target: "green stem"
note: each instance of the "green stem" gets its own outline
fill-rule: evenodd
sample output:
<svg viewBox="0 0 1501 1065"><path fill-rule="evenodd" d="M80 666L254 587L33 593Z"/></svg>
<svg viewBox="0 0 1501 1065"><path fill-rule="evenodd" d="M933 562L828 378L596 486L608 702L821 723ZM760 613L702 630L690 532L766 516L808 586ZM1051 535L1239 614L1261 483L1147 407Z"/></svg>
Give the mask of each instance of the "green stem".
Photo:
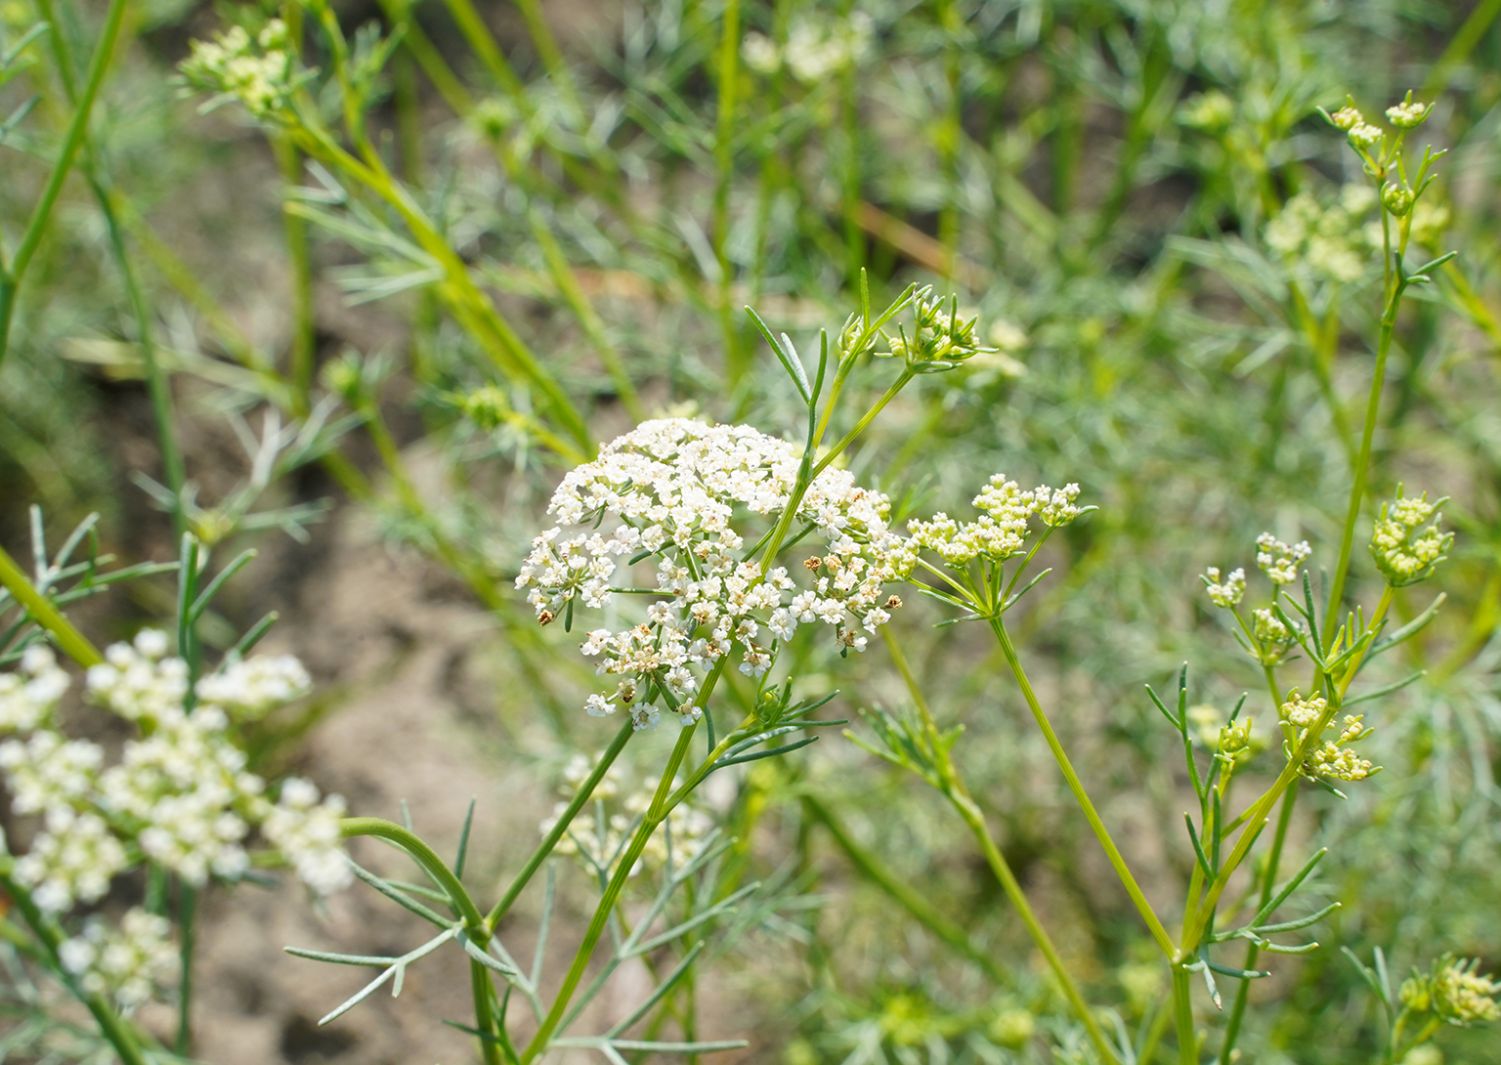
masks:
<svg viewBox="0 0 1501 1065"><path fill-rule="evenodd" d="M87 668L104 662L102 655L57 609L47 597L39 592L7 552L0 548L0 586L4 587L22 608L37 624L50 633L60 649L76 662Z"/></svg>
<svg viewBox="0 0 1501 1065"><path fill-rule="evenodd" d="M594 792L624 748L634 731L633 724L627 720L605 751L589 776L576 791L575 795L500 899L485 917L486 926L493 930L505 915L538 870L560 841L577 815L589 801Z"/></svg>
<svg viewBox="0 0 1501 1065"><path fill-rule="evenodd" d="M369 836L386 840L405 852L441 887L464 922L465 932L479 948L484 949L490 938L490 931L483 916L460 880L426 842L401 825L378 818L356 817L341 820L341 830L343 837ZM497 1033L499 1026L492 1007L488 971L479 961L470 961L475 1017L483 1059L487 1065L503 1065Z"/></svg>
<svg viewBox="0 0 1501 1065"><path fill-rule="evenodd" d="M608 924L609 918L630 875L655 830L668 813L667 800L677 773L685 758L697 728L696 724L683 729L659 781L649 808L617 865L549 1011L544 1018L538 1031L521 1055L521 1065L526 1065L546 1050L563 1019L572 998L582 980L593 953Z"/></svg>
<svg viewBox="0 0 1501 1065"><path fill-rule="evenodd" d="M1177 965L1172 966L1172 983L1175 1029L1178 1043L1178 1058L1180 1065L1198 1065L1198 1047L1192 1011L1189 980L1189 974Z"/></svg>
<svg viewBox="0 0 1501 1065"><path fill-rule="evenodd" d="M990 625L1027 704L1053 755L1067 784L1117 875L1155 941L1169 959L1177 957L1177 949L1136 880L1104 824L1043 710L1018 657L1017 652L999 616L991 616Z"/></svg>
<svg viewBox="0 0 1501 1065"><path fill-rule="evenodd" d="M148 1065L148 1059L128 1025L100 995L85 992L74 977L62 964L60 951L64 938L62 930L34 903L28 890L11 877L9 862L0 867L0 887L16 908L24 922L44 948L49 962L71 994L89 1010L101 1034L117 1054L122 1065Z"/></svg>
<svg viewBox="0 0 1501 1065"><path fill-rule="evenodd" d="M888 627L882 630L889 653L922 719L929 746L937 760L941 783L940 791L960 815L976 838L987 863L1053 974L1063 994L1104 1061L1114 1063L1119 1060L1078 989L1045 928L1037 917L1003 854L988 830L983 813L973 799L941 740L934 716L899 643Z"/></svg>
<svg viewBox="0 0 1501 1065"><path fill-rule="evenodd" d="M177 923L181 940L179 954L179 981L177 1026L174 1047L177 1054L184 1057L189 1055L192 1043L191 1010L193 995L193 963L196 941L196 925L197 891L193 886L183 882L180 886Z"/></svg>
<svg viewBox="0 0 1501 1065"><path fill-rule="evenodd" d="M105 16L104 25L87 73L84 87L65 135L61 151L9 265L0 270L0 364L4 360L7 350L16 292L33 257L40 246L46 226L64 183L83 144L89 120L120 34L124 16L128 6L127 0L112 0Z"/></svg>
<svg viewBox="0 0 1501 1065"><path fill-rule="evenodd" d="M801 796L802 805L811 819L821 825L855 869L952 950L973 962L992 980L999 984L1005 981L1004 972L990 955L973 944L963 927L950 920L927 900L922 894L882 865L878 857L863 848L825 804L811 794Z"/></svg>
<svg viewBox="0 0 1501 1065"><path fill-rule="evenodd" d="M747 368L733 307L731 265L728 252L730 221L730 196L734 170L734 151L737 79L740 44L739 16L740 10L739 0L727 0L724 7L722 31L717 66L718 103L714 153L716 168L716 182L713 206L713 243L718 276L718 314L724 339L729 382L732 388L740 382Z"/></svg>
<svg viewBox="0 0 1501 1065"><path fill-rule="evenodd" d="M845 434L813 468L811 477L815 478L862 433L881 412L912 379L914 375L905 367L902 372L886 391L859 420L853 428Z"/></svg>
<svg viewBox="0 0 1501 1065"><path fill-rule="evenodd" d="M1275 887L1281 858L1298 791L1293 788L1288 790L1282 804L1270 851L1262 875L1262 881L1258 904L1258 911L1270 901ZM1248 1002L1251 980L1241 980L1228 1017L1223 1041L1218 1060L1220 1065L1231 1065L1233 1055ZM1260 948L1254 943L1248 945L1242 965L1243 970L1254 970L1260 954Z"/></svg>
<svg viewBox="0 0 1501 1065"><path fill-rule="evenodd" d="M1354 465L1351 491L1347 506L1338 559L1331 584L1325 615L1325 640L1329 639L1337 628L1343 593L1351 561L1354 538L1365 493L1387 364L1392 344L1397 310L1403 288L1399 283L1389 297L1381 320L1376 359L1366 410L1359 451Z"/></svg>

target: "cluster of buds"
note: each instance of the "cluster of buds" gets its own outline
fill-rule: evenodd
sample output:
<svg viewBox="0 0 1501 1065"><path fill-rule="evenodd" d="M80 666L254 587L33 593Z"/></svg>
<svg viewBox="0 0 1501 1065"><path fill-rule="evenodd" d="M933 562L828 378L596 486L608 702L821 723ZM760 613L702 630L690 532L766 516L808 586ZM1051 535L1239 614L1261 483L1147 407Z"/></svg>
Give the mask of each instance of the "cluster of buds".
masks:
<svg viewBox="0 0 1501 1065"><path fill-rule="evenodd" d="M265 120L274 118L286 110L295 87L293 52L285 23L273 18L253 36L242 26L231 27L211 41L197 40L192 43L190 57L179 66L187 82L197 88L240 101L254 118Z"/></svg>
<svg viewBox="0 0 1501 1065"><path fill-rule="evenodd" d="M932 298L931 289L925 288L916 294L913 301L914 317L913 332L910 337L902 326L895 335L885 333L886 351L875 351L878 356L904 359L909 372L916 374L942 372L953 369L980 353L994 350L983 345L977 337L978 318L964 318L958 313L957 296L945 300Z"/></svg>
<svg viewBox="0 0 1501 1065"><path fill-rule="evenodd" d="M1401 985L1399 996L1405 1009L1417 1014L1430 1014L1444 1023L1462 1027L1501 1020L1501 981L1480 973L1478 959L1457 960L1452 956L1444 956L1435 962L1428 973L1415 972Z"/></svg>
<svg viewBox="0 0 1501 1065"><path fill-rule="evenodd" d="M1374 732L1364 724L1362 715L1345 715L1337 739L1325 741L1307 754L1303 766L1304 773L1310 777L1351 782L1363 780L1381 770L1368 760L1361 758L1351 745L1368 738ZM1304 696L1294 688L1279 708L1279 715L1284 727L1290 752L1302 746L1310 733L1329 717L1328 701L1321 695Z"/></svg>
<svg viewBox="0 0 1501 1065"><path fill-rule="evenodd" d="M1396 497L1382 504L1370 543L1370 549L1377 568L1391 587L1400 587L1428 579L1453 543L1453 533L1440 530L1440 509L1446 499L1429 502L1425 493L1419 497L1404 497L1400 485Z"/></svg>
<svg viewBox="0 0 1501 1065"><path fill-rule="evenodd" d="M1200 578L1212 603L1234 613L1249 637L1248 648L1264 665L1271 666L1281 662L1297 643L1302 630L1298 623L1275 608L1276 599L1283 588L1299 580L1302 567L1313 551L1306 540L1288 544L1269 532L1263 532L1256 539L1258 567L1272 584L1273 598L1271 604L1253 609L1248 625L1238 611L1247 591L1247 578L1244 568L1237 568L1226 574L1218 567L1208 567Z"/></svg>
<svg viewBox="0 0 1501 1065"><path fill-rule="evenodd" d="M120 1011L129 1012L150 1001L155 992L167 985L177 971L178 953L171 940L171 924L167 919L137 907L123 913L117 925L111 926L99 917L90 918L80 934L63 941L58 952L63 966L87 993L110 997Z"/></svg>
<svg viewBox="0 0 1501 1065"><path fill-rule="evenodd" d="M1330 123L1345 133L1351 145L1366 163L1368 171L1380 180L1393 170L1389 165L1400 150L1406 134L1424 123L1432 112L1434 105L1413 100L1413 93L1409 90L1402 101L1386 109L1386 118L1395 132L1390 135L1378 125L1369 122L1348 96L1345 105L1333 113L1323 112ZM1403 218L1411 212L1425 184L1421 179L1432 156L1426 156L1416 189L1406 181L1405 172L1399 169L1400 179L1382 182L1380 193L1381 202L1386 211L1396 218Z"/></svg>
<svg viewBox="0 0 1501 1065"><path fill-rule="evenodd" d="M711 425L685 419L651 420L603 447L598 458L566 474L547 509L561 524L537 536L515 582L525 589L541 623L570 622L577 606L600 609L623 596L615 584L646 558L654 559L654 587L631 589L647 600L643 620L622 627L591 630L582 653L599 660L598 673L615 679L614 691L590 695L585 709L603 716L625 707L638 729L657 723L663 702L686 728L703 714L692 702L702 677L719 661L733 655L746 675L763 676L781 647L804 623L830 626L841 651L860 650L900 603L884 587L908 574L916 558L907 541L888 528L889 503L884 495L861 487L845 470L824 469L796 503L798 520L808 527L818 552L799 572L752 561L768 530L792 503L803 453L795 446L746 426Z"/></svg>

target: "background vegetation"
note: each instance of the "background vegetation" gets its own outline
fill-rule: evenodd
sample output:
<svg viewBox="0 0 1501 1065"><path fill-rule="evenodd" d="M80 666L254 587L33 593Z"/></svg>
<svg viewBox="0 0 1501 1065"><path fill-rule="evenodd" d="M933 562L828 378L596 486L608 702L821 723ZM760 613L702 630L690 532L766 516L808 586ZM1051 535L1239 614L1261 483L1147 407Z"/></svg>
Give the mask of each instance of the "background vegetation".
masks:
<svg viewBox="0 0 1501 1065"><path fill-rule="evenodd" d="M204 104L176 72L192 40L261 11L260 4L132 3L78 157L16 297L0 379L0 544L24 558L32 503L59 532L94 511L104 548L123 559L171 559L186 528L228 556L248 545L262 553L223 597L205 639L226 642L270 609L283 616L273 640L306 656L323 694L258 735L259 757L301 768L365 813L395 814L402 799L431 838L456 841L469 788L479 795L475 876L495 879L529 849L571 753L602 749L613 730L577 711L590 680L563 631L537 629L511 580L560 474L591 446L656 413L689 411L794 437L803 414L743 305L805 347L855 305L860 270L888 298L912 280L954 289L1000 351L906 391L849 458L856 475L920 512L965 506L984 473L1080 484L1099 510L1048 545L1055 577L1012 627L1113 832L1147 861L1146 895L1166 906L1195 860L1179 821L1192 795L1144 684L1168 691L1187 660L1193 701L1226 709L1263 680L1203 595L1198 573L1248 556L1261 529L1334 550L1382 300L1374 209L1346 196L1360 163L1315 111L1351 96L1373 115L1411 89L1437 106L1422 139L1450 149L1414 240L1461 254L1409 303L1398 326L1372 490L1402 483L1446 496L1457 533L1441 617L1389 669L1429 674L1388 701L1366 755L1389 769L1366 784L1298 806L1291 839L1340 841L1313 893L1345 904L1318 928L1319 952L1278 962L1252 993L1244 1060L1314 1064L1373 1060L1386 1030L1352 960L1382 949L1396 974L1451 950L1501 963L1497 917L1501 427L1495 402L1501 357L1501 4L1100 1L819 3L337 3L349 78L295 4L285 13L315 76L303 87L329 135ZM697 976L698 1031L752 1042L742 1060L804 1062L1046 1061L1057 1010L1020 928L941 800L835 733L791 760L758 763L712 800L751 875L772 886ZM1083 983L1119 1003L1128 1030L1148 1024L1168 991L1149 942L1068 803L989 636L914 602L899 626L939 719L967 729L956 754L1003 847ZM5 109L35 105L5 132L0 224L10 251L41 197L101 29L104 4L46 0L63 35L26 38L36 7L2 4ZM406 1061L446 1045L379 1021L336 1037L310 1031L321 1005L274 992L301 963L225 937L206 955L204 984L255 974L199 1007L274 1019L286 1060ZM103 640L171 613L172 586L145 581L90 604L80 623ZM840 670L837 713L868 737L857 710L905 700L890 659L877 648ZM1491 1061L1494 1031L1446 1035L1448 1061ZM628 752L649 773L673 738L651 733ZM580 876L561 903L584 913L590 885ZM1405 621L1428 600L1398 601Z"/></svg>

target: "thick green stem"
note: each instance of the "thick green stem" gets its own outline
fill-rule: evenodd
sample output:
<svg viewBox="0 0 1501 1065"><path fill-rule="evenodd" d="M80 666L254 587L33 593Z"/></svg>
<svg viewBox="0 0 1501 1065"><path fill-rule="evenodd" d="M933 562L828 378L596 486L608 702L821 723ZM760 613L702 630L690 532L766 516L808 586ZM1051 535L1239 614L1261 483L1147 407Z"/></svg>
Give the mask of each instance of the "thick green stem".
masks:
<svg viewBox="0 0 1501 1065"><path fill-rule="evenodd" d="M1181 1065L1198 1065L1198 1048L1190 995L1189 974L1177 965L1172 966L1172 984L1175 1028L1178 1046L1178 1060Z"/></svg>
<svg viewBox="0 0 1501 1065"><path fill-rule="evenodd" d="M1044 711L1021 664L1015 647L999 616L991 616L990 623L1001 649L1028 706L1067 784L1113 868L1155 941L1170 960L1178 955L1172 940L1140 887L1091 800Z"/></svg>
<svg viewBox="0 0 1501 1065"><path fill-rule="evenodd" d="M712 235L717 272L718 313L724 340L729 381L732 387L738 384L747 369L733 306L732 285L732 269L728 251L730 223L730 195L734 172L735 117L737 106L736 90L740 44L739 18L740 10L739 0L727 0L723 13L723 23L717 65L718 102L714 153L716 169Z"/></svg>
<svg viewBox="0 0 1501 1065"><path fill-rule="evenodd" d="M7 552L0 548L0 583L35 622L50 633L60 649L72 659L86 668L103 662L102 655L57 609L45 595L39 592Z"/></svg>

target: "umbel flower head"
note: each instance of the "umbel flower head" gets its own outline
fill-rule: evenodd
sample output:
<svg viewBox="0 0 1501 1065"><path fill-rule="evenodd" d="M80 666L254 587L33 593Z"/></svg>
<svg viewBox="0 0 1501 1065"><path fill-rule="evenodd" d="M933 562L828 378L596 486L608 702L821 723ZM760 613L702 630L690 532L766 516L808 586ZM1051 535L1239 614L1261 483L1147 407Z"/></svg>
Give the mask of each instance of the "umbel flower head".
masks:
<svg viewBox="0 0 1501 1065"><path fill-rule="evenodd" d="M1480 972L1478 959L1459 960L1452 955L1445 955L1436 961L1428 973L1415 972L1400 988L1400 999L1405 1008L1416 1013L1431 1013L1443 1022L1461 1027L1501 1020L1501 981Z"/></svg>
<svg viewBox="0 0 1501 1065"><path fill-rule="evenodd" d="M1393 588L1420 582L1430 576L1453 542L1453 533L1440 530L1440 509L1445 500L1429 502L1425 493L1418 498L1404 497L1399 485L1396 497L1383 504L1373 530L1370 549L1377 568Z"/></svg>
<svg viewBox="0 0 1501 1065"><path fill-rule="evenodd" d="M820 623L833 627L840 650L860 650L899 602L884 592L885 584L903 578L914 563L908 544L886 526L890 503L883 494L859 486L847 471L829 468L820 473L798 503L793 535L809 557L795 570L757 563L762 543L791 500L803 454L797 447L747 426L714 425L682 418L649 421L603 447L598 458L567 473L547 508L559 524L536 537L516 579L544 625L561 616L570 623L577 608L601 609L625 599L647 599L643 619L630 625L589 630L581 650L599 660L598 673L615 681L612 691L590 695L585 708L598 717L626 708L638 729L655 725L664 706L686 727L703 715L692 699L705 673L727 655L747 675L767 673L780 646L803 624ZM655 578L645 587L628 587L633 564L651 559Z"/></svg>
<svg viewBox="0 0 1501 1065"><path fill-rule="evenodd" d="M220 99L237 98L253 117L263 120L273 118L285 108L296 85L287 27L280 19L271 19L254 36L242 26L233 26L211 41L197 40L192 43L190 56L180 67L184 79L193 86L218 94Z"/></svg>
<svg viewBox="0 0 1501 1065"><path fill-rule="evenodd" d="M43 909L59 913L104 898L113 879L143 857L197 886L214 876L235 878L249 871L251 838L257 831L319 894L338 890L352 878L342 851L338 822L344 808L338 797L321 797L310 783L287 781L274 801L265 780L248 769L245 753L232 741L231 720L257 717L306 693L308 676L295 658L265 656L233 661L198 682L196 706L190 703L189 671L182 659L169 655L165 634L146 629L132 643L109 646L103 663L87 671L86 697L136 726L138 734L125 742L113 760L96 742L68 738L58 725L57 709L71 682L49 649L35 645L24 654L19 672L0 675L0 781L15 814L35 817L40 825L25 853L16 857L15 874Z"/></svg>

